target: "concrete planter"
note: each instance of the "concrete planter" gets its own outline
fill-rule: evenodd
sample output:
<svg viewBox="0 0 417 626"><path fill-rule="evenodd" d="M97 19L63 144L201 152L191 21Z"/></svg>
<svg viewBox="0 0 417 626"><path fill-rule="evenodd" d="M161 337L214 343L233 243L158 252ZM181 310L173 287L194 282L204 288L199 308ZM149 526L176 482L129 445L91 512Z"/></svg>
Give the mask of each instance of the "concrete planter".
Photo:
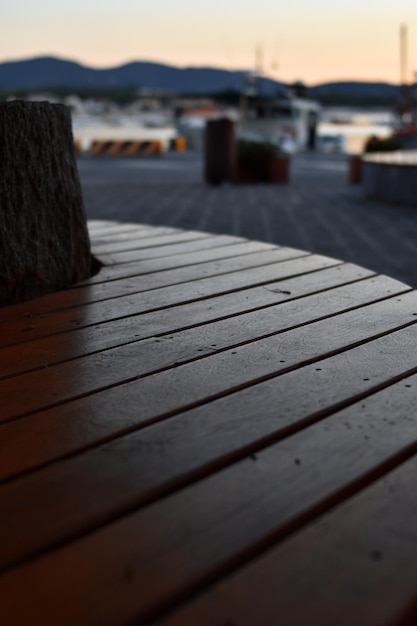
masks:
<svg viewBox="0 0 417 626"><path fill-rule="evenodd" d="M254 183L274 183L283 184L288 183L289 179L290 161L290 157L287 155L280 155L274 158L266 172L261 173L257 167L251 168L248 164L244 164L237 161L235 169L235 173L234 182L239 183L245 183L249 184Z"/></svg>
<svg viewBox="0 0 417 626"><path fill-rule="evenodd" d="M369 199L373 199L387 202L417 206L417 152L406 151L402 152L401 151L388 154L373 154L365 157L363 165L363 188L365 197Z"/></svg>
<svg viewBox="0 0 417 626"><path fill-rule="evenodd" d="M246 165L241 163L238 161L235 167L234 179L233 179L235 183L249 183L247 184L259 182L260 180L258 173Z"/></svg>
<svg viewBox="0 0 417 626"><path fill-rule="evenodd" d="M274 160L271 165L270 176L270 182L275 182L280 184L284 184L289 182L290 163L290 157L287 155L278 155Z"/></svg>

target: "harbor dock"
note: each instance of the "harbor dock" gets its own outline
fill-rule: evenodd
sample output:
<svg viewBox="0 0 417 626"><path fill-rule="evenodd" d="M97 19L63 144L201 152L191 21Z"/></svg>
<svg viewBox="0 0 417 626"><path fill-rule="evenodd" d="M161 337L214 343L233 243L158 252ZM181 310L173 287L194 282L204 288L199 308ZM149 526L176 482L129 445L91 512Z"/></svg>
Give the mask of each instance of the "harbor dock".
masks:
<svg viewBox="0 0 417 626"><path fill-rule="evenodd" d="M204 231L237 236L303 249L352 262L400 280L413 287L417 288L417 208L366 200L361 185L349 185L347 154L302 153L291 156L290 182L286 185L265 184L208 186L203 179L203 159L200 152L191 152L169 153L160 158L122 159L93 159L81 156L78 163L88 218L123 221Z"/></svg>

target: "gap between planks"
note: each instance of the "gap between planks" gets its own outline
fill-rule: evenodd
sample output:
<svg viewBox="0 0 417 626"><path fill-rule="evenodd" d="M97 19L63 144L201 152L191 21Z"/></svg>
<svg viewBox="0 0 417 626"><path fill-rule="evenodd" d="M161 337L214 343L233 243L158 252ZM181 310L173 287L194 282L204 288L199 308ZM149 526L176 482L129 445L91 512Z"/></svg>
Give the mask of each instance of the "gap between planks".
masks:
<svg viewBox="0 0 417 626"><path fill-rule="evenodd" d="M363 442L362 417L354 406L328 420L298 434L288 443L284 442L188 487L164 500L83 538L74 537L77 541L23 567L24 576L12 571L0 581L0 595L17 607L17 611L36 612L38 619L45 610L43 623L55 623L50 604L41 601L46 591L60 598L59 609L63 613L64 624L71 624L72 610L93 609L87 598L94 598L99 589L107 588L101 607L103 624L113 624L116 620L141 619L143 624L165 609L171 608L257 556L253 568L257 569L260 555L271 548L279 553L281 547L274 548L275 543L289 537L316 517L333 508L401 463L415 451L415 433L412 450L407 441L411 427L407 420L407 403L402 400L404 416L401 429L396 429L400 440L392 438L392 427L385 425L383 435L374 447L362 443L357 451L359 441ZM389 401L398 410L398 401L405 396L385 391L370 398L367 407L368 416L379 426L381 408ZM124 573L129 566L141 579L142 593L138 596L135 586L126 586ZM335 435L345 452L331 455L331 468L321 468L328 449L334 449ZM85 554L96 555L87 562L95 565L93 576L86 563L81 569L74 566L78 558L85 562ZM124 585L124 601L121 605L113 600L121 590L120 585ZM22 578L26 602L15 603L16 593L22 593ZM160 577L161 571L172 572L174 568L176 576ZM193 520L194 533L189 534L187 520ZM376 437L370 423L364 433ZM280 501L271 497L278 487L280 491ZM149 528L153 529L154 542L148 532ZM245 490L237 489L237 485L244 483Z"/></svg>

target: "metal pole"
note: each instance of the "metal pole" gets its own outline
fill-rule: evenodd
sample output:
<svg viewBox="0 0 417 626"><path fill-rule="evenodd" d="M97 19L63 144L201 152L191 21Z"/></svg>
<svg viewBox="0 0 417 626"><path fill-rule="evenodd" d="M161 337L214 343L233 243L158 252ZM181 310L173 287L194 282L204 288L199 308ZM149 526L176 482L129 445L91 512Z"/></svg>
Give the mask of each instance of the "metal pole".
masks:
<svg viewBox="0 0 417 626"><path fill-rule="evenodd" d="M405 85L407 81L407 37L408 33L406 24L402 24L400 28L400 69L401 85Z"/></svg>

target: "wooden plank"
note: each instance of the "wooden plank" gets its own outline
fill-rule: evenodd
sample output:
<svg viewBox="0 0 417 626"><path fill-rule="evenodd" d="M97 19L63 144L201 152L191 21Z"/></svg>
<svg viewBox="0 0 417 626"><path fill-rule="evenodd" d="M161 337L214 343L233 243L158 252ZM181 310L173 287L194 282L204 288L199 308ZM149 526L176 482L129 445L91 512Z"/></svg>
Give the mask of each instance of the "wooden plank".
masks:
<svg viewBox="0 0 417 626"><path fill-rule="evenodd" d="M128 242L113 245L110 249L110 243L108 252L96 250L92 246L92 250L95 255L100 257L105 264L110 264L112 256L116 254L126 254L130 252L145 250L148 248L162 248L165 246L170 246L176 244L203 239L210 236L208 233L203 233L199 231L193 231L180 231L169 234L161 235L157 233L152 237L145 237L141 239L132 240L136 243L130 245Z"/></svg>
<svg viewBox="0 0 417 626"><path fill-rule="evenodd" d="M153 265L157 261L153 260L146 265L148 273L137 276L113 280L104 284L91 285L85 288L86 294L80 294L84 302L92 302L117 297L148 290L197 280L206 277L215 276L250 269L308 255L305 252L289 248L276 249L267 245L255 243L249 243L244 246L241 254L219 260L200 262L194 265L162 270L149 274ZM74 297L71 293L68 298L69 302Z"/></svg>
<svg viewBox="0 0 417 626"><path fill-rule="evenodd" d="M287 542L271 551L248 567L219 585L173 616L157 623L166 626L211 626L215 624L238 624L244 626L254 626L259 624L286 623L295 626L308 626L315 623L324 626L362 624L369 626L411 626L415 623L416 613L417 583L415 573L417 569L417 503L415 485L417 458L414 457L354 498Z"/></svg>
<svg viewBox="0 0 417 626"><path fill-rule="evenodd" d="M108 228L119 225L119 222L112 220L92 219L94 220L88 220L88 228L90 232L101 229Z"/></svg>
<svg viewBox="0 0 417 626"><path fill-rule="evenodd" d="M159 454L158 441L168 440L174 457L167 456L166 470L174 478L187 471L196 471L199 467L187 465L187 456L194 462L209 463L219 457L233 453L254 443L266 445L271 438L278 437L290 429L298 428L345 403L353 402L357 397L371 393L377 387L390 383L391 379L406 375L414 369L413 357L414 343L407 349L403 349L410 335L403 331L357 348L274 378L190 410L137 435L128 441L149 441L148 451L142 455L144 462L149 462L149 454ZM118 410L116 397L110 408L96 397L96 410L93 414L91 403L82 399L1 426L0 478L4 480L25 471L140 428L155 420L159 412L138 416L138 411ZM223 432L213 451L209 442L216 432ZM157 456L155 463L160 463L158 480L163 482L167 477ZM377 362L370 376L370 362L375 358ZM338 371L338 386L334 385L334 371ZM202 440L208 443L203 449L198 443ZM303 394L295 394L294 390L303 388ZM171 414L176 414L174 402ZM116 447L124 445L122 440Z"/></svg>
<svg viewBox="0 0 417 626"><path fill-rule="evenodd" d="M243 289L257 285L264 285L341 264L339 261L316 255L312 255L223 275L182 284L180 290L177 285L112 299L104 302L91 303L87 306L74 306L66 310L61 310L61 298L63 298L63 307L66 302L65 292L33 301L22 307L9 307L0 311L0 328L3 346L15 344L35 338L69 330L98 324L102 322L121 318L168 307L204 299L209 297ZM32 312L34 306L39 307L44 306L50 313L36 315ZM71 291L76 295L80 290Z"/></svg>
<svg viewBox="0 0 417 626"><path fill-rule="evenodd" d="M190 266L188 270L194 269L194 266L208 263L212 263L214 268L214 261L222 261L228 259L262 253L260 252L276 251L276 247L271 244L254 241L245 241L241 243L235 243L229 246L211 247L207 250L202 250L190 253L178 254L173 257L169 257L149 259L127 264L114 268L104 268L103 276L93 281L85 281L86 283L112 281L135 276L141 276L146 274L167 271ZM301 253L296 256L307 256ZM194 270L198 272L198 266Z"/></svg>
<svg viewBox="0 0 417 626"><path fill-rule="evenodd" d="M89 230L97 230L110 228L117 228L121 226L132 227L136 226L140 227L145 225L138 222L138 224L131 222L121 222L117 220L109 220L97 218L93 218L88 220L88 226Z"/></svg>
<svg viewBox="0 0 417 626"><path fill-rule="evenodd" d="M202 278L237 272L304 256L306 253L288 248L269 249L225 259L220 263L216 261L201 263L194 266L181 267L144 275L118 279L110 282L87 285L35 300L8 308L0 312L0 321L11 319L16 319L18 315L27 310L29 305L32 315L50 312L50 302L55 303L59 301L59 309L68 308L120 297L169 286L197 280Z"/></svg>
<svg viewBox="0 0 417 626"><path fill-rule="evenodd" d="M230 364L236 377L235 385L240 385L239 377L244 376L243 383L257 376L270 375L284 368L299 363L326 353L415 321L413 314L417 309L417 293L413 291L404 294L399 298L389 299L369 305L368 286L362 282L338 293L330 292L276 307L270 307L157 338L150 338L89 355L80 360L73 360L13 378L0 381L0 422L28 414L71 399L199 359L194 366L204 380L217 370L216 357L211 365L200 358L229 350ZM240 363L236 366L231 349L239 346L238 354L245 364L240 372ZM353 303L358 306L368 304L358 310L342 313ZM231 382L232 373L222 380L222 390ZM257 367L251 367L250 378L244 373L252 362L258 362ZM376 299L385 297L386 287L384 283ZM382 319L376 327L375 320L379 315ZM219 363L224 357L218 355ZM268 355L269 351L279 356ZM338 313L338 317L327 317ZM342 331L345 338L339 338ZM372 322L363 321L368 317Z"/></svg>
<svg viewBox="0 0 417 626"><path fill-rule="evenodd" d="M346 308L357 306L362 302L357 300L364 288L368 295L368 302L403 292L404 286L398 282L383 276L373 276L371 272L363 271L352 265L344 264L314 273L314 282L309 275L299 277L268 286L250 288L246 290L213 297L208 301L199 301L127 318L106 322L94 327L81 328L60 334L59 339L55 335L26 342L20 346L11 346L0 349L0 378L50 366L67 360L147 338L176 331L276 304L289 302L328 289L346 286ZM289 312L300 305L295 303L285 311ZM363 286L350 282L364 280ZM327 303L329 296L323 293L323 298ZM338 299L338 291L333 296Z"/></svg>
<svg viewBox="0 0 417 626"><path fill-rule="evenodd" d="M355 603L354 623L392 624L395 616L414 600L417 585L414 574L417 563L416 536L417 499L413 488L417 466L416 458L308 529L286 541L282 540L371 482L417 450L417 423L414 417L417 407L417 375L398 384L352 406L149 507L3 576L0 580L0 616L11 615L11 624L27 623L27 616L42 624L59 624L94 623L109 625L134 622L144 624L228 573L229 577L163 623L167 625L242 623L250 625L281 623L334 625L340 618L339 612L348 614L347 626L353 623L348 602ZM26 521L19 538L24 542L39 527ZM173 455L169 440L159 441L158 456ZM391 599L379 607L381 583ZM149 443L135 449L137 460L152 447ZM388 405L395 415L395 421L380 418ZM159 469L144 463L143 470L157 477ZM84 506L74 499L71 513L77 515ZM252 558L279 541L283 542L260 558ZM134 467L130 475L140 480L143 474ZM405 592L399 571L407 572Z"/></svg>
<svg viewBox="0 0 417 626"><path fill-rule="evenodd" d="M158 229L153 226L137 224L138 225L132 225L127 229L120 231L113 232L112 228L93 231L89 228L91 243L95 245L104 243L103 244L112 242L123 241L127 239L131 239L145 237L155 237L158 233ZM172 228L171 232L178 232L179 229ZM162 232L166 232L167 227L162 228Z"/></svg>
<svg viewBox="0 0 417 626"><path fill-rule="evenodd" d="M152 241L151 245L165 245L165 237L168 237L168 243L172 243L172 236L176 237L180 236L186 232L190 232L195 235L198 233L201 239L210 235L197 231L183 231L173 228L165 227L167 228L160 228L156 233L154 229L136 231L132 237L132 233L123 237L118 237L117 241L99 242L97 238L92 239L92 251L95 255L99 256L127 250L134 250L143 247L149 247L147 242Z"/></svg>
<svg viewBox="0 0 417 626"><path fill-rule="evenodd" d="M242 453L254 452L255 430L264 413L272 410L267 421L275 420L274 434L255 445L257 449L321 417L328 404L324 404L329 383L319 386L323 370L329 368L334 381L335 373L339 382L334 391L338 403L344 387L348 402L356 401L355 387L370 394L377 386L391 383L393 379L416 371L415 357L417 334L415 326L389 335L306 369L301 369L269 382L272 390L280 389L272 407L264 386L237 393L240 411L228 411L228 421L215 429L212 421L206 437L200 427L198 442L204 441L204 446L192 444L191 459L173 446L174 437L169 425L175 429L176 420L168 420L165 436L160 431L152 443L143 438L143 432L135 433L3 485L0 489L0 506L4 541L0 546L0 566L5 567L120 517L161 496L239 458L236 446L242 445L238 440L249 427L250 437ZM138 381L135 385L119 387L57 408L50 414L50 421L45 433L52 443L56 438L70 440L81 432L93 432L95 437L107 420L131 420L144 425L152 420L152 413L160 418L185 408L206 394L206 401L215 394L215 387L208 384L208 368L203 377L197 362L170 372L188 368L188 380L163 374ZM231 364L216 364L216 378L226 377ZM216 419L219 405L207 407L209 420ZM388 423L388 441L394 440L392 424ZM181 428L179 441L187 438L189 430ZM309 419L297 411L297 399ZM1 442L7 455L8 441L2 437ZM310 406L309 397L315 399L316 410ZM258 376L256 359L252 357L251 361ZM205 390L195 388L204 381ZM226 440L232 445L228 449L223 447ZM188 382L187 394L184 398L184 385ZM274 470L274 477L280 479L282 475ZM246 424L241 415L251 417ZM322 463L324 456L318 454L318 461ZM36 447L42 440L35 436ZM343 370L337 367L339 363L345 364ZM343 423L343 432L350 429ZM269 354L275 353L272 345Z"/></svg>
<svg viewBox="0 0 417 626"><path fill-rule="evenodd" d="M216 247L214 241L208 249L178 254L171 256L160 258L144 260L122 264L117 266L103 267L98 274L87 280L82 283L77 283L76 287L78 287L130 277L188 266L192 266L203 263L230 258L244 254L250 254L259 252L263 250L271 250L276 248L272 244L244 241L243 242L235 241L230 245L224 245L223 240L220 246Z"/></svg>
<svg viewBox="0 0 417 626"><path fill-rule="evenodd" d="M171 619L177 624L217 623L259 623L260 612L250 611L262 596L264 579L270 596L262 608L261 623L289 620L297 626L309 622L332 625L339 621L337 599L350 584L358 624L368 613L374 626L408 615L415 604L417 584L409 584L400 603L387 602L376 618L369 608L378 602L378 578L366 591L354 589L364 570L362 551L336 583L334 611L322 590L341 562L325 544L311 529L303 529L320 515L359 491L417 451L417 381L415 360L417 299L405 286L380 276L332 290L337 272L344 281L365 278L340 266L318 271L318 258L292 260L292 267L313 273L276 283L252 269L219 276L216 288L205 279L182 283L174 300L174 286L143 292L145 312L136 316L137 300L128 295L55 313L58 321L37 330L39 316L7 321L0 327L15 333L30 328L48 337L69 322L62 314L84 311L85 317L72 317L67 328L85 327L48 338L59 362L48 370L29 373L0 383L0 394L13 422L0 425L0 479L11 480L0 487L1 532L0 567L20 566L0 577L0 620L8 624L150 623L199 593L201 601L178 610ZM337 513L330 513L330 538L339 558L339 534L346 534L354 552L361 523L341 525ZM96 354L107 340L103 331L116 316L123 344ZM38 364L45 342L25 340L12 350L15 365L24 348ZM285 586L286 558L291 562L291 592L282 599L276 590L275 566L280 567L279 589ZM399 560L391 558L381 577L392 578L404 564L404 546ZM310 562L321 558L318 578L300 562L306 553ZM383 551L378 547L368 551L368 561L380 562ZM404 566L412 582L417 550ZM101 338L96 339L92 320L102 308L99 326ZM75 348L74 338L92 337L87 347ZM237 274L246 274L243 292L237 292ZM397 529L391 517L381 536ZM416 517L416 500L403 514ZM64 402L52 408L21 417L30 411ZM150 328L159 330L161 338L149 338ZM299 602L305 587L310 605ZM241 593L250 600L229 604ZM90 355L68 363L79 351ZM407 529L404 545L416 539ZM94 373L107 388L99 392ZM254 301L255 292L266 292L266 298ZM365 530L372 541L372 523ZM59 293L54 306L62 306ZM327 622L320 621L325 607ZM148 308L158 302L159 311Z"/></svg>
<svg viewBox="0 0 417 626"><path fill-rule="evenodd" d="M195 240L151 248L145 248L106 255L105 259L106 265L97 276L100 277L103 271L117 271L115 265L140 261L147 259L168 257L189 252L198 251L217 246L217 242L225 243L232 245L241 241L237 238L229 236L218 235Z"/></svg>
<svg viewBox="0 0 417 626"><path fill-rule="evenodd" d="M161 227L157 229L151 226L148 226L123 232L95 234L91 236L91 243L94 248L98 248L106 246L110 244L115 245L119 243L123 244L127 242L131 243L133 241L142 239L146 237L153 237L167 234L171 234L181 232L179 229L171 227Z"/></svg>
<svg viewBox="0 0 417 626"><path fill-rule="evenodd" d="M210 236L210 234L199 231L174 231L173 233L159 234L158 232L153 236L145 237L142 239L135 239L132 244L120 242L120 244L114 245L109 244L106 250L102 249L95 250L93 245L93 253L104 259L111 254L125 251L142 249L144 248L157 247L194 240L203 239Z"/></svg>
<svg viewBox="0 0 417 626"><path fill-rule="evenodd" d="M207 430L215 426L214 432L224 430L234 433L231 450L250 443L249 436L254 440L271 437L277 431L276 414L279 405L283 421L278 424L279 429L288 427L298 420L302 422L309 416L362 394L367 394L376 386L386 384L388 370L392 377L400 376L413 367L414 343L407 349L402 348L403 339L396 346L397 334L388 340L384 338L330 359L322 360L319 365L308 366L241 391L189 412L182 418L177 418L181 435L185 442L190 441L191 450L201 448L191 434L199 432L204 440L211 437ZM142 407L139 415L137 410L110 410L106 402L109 392L100 405L100 396L95 397L95 411L91 401L82 399L3 425L0 430L0 476L2 480L64 456L142 427L157 419L159 410L146 414ZM123 391L118 397L116 391L110 395L111 407L117 407L119 403L125 402ZM304 388L299 404L294 401L294 389ZM176 429L175 424L169 438L175 451ZM372 358L378 360L371 377L369 363ZM336 388L333 383L335 368L339 373L340 380ZM259 402L263 406L262 417L253 418L259 411ZM175 397L172 405L165 409L175 414ZM223 443L227 446L231 446L229 438L224 434ZM239 429L236 429L235 416L239 416ZM321 391L318 395L317 384L319 379ZM210 455L210 446L205 448Z"/></svg>
<svg viewBox="0 0 417 626"><path fill-rule="evenodd" d="M89 231L92 237L97 235L104 234L112 234L132 232L138 232L144 228L149 228L152 226L138 223L126 223L112 222L101 224L97 224L95 220L93 221L88 221L88 225ZM156 232L158 227L157 227L154 227Z"/></svg>

